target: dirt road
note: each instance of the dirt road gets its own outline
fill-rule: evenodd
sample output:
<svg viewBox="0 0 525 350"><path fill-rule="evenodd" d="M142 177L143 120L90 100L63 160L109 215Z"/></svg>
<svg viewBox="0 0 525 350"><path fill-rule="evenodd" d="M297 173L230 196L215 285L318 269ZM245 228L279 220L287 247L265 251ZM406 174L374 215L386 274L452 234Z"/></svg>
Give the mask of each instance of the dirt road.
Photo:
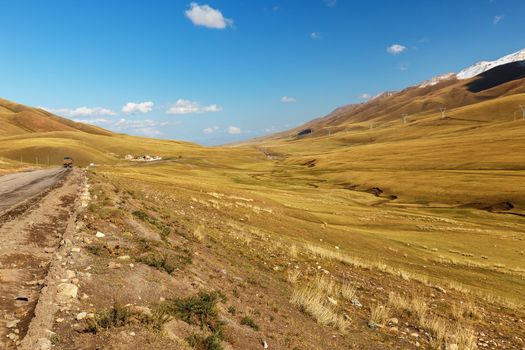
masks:
<svg viewBox="0 0 525 350"><path fill-rule="evenodd" d="M64 176L68 171L61 168L49 169L10 174L0 177L0 213L5 210L35 195L52 186Z"/></svg>
<svg viewBox="0 0 525 350"><path fill-rule="evenodd" d="M15 349L26 333L39 298L41 289L46 286L45 279L48 273L49 266L66 230L71 224L81 176L81 170L66 171L61 168L6 175L0 178L0 349Z"/></svg>

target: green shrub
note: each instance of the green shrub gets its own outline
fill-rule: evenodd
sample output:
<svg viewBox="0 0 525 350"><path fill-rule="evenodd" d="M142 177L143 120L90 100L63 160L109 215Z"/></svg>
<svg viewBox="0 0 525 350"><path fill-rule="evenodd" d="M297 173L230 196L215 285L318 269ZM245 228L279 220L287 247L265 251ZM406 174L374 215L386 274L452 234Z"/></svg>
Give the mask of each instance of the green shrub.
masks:
<svg viewBox="0 0 525 350"><path fill-rule="evenodd" d="M257 331L259 330L259 326L256 324L254 320L247 316L245 316L241 319L240 323L241 325L245 325L248 326L254 330Z"/></svg>

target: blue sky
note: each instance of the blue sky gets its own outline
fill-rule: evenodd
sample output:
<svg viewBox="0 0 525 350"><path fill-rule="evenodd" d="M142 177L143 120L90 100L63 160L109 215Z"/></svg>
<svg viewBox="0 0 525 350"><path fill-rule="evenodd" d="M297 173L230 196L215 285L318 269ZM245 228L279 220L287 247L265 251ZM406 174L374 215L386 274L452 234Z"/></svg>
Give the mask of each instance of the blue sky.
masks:
<svg viewBox="0 0 525 350"><path fill-rule="evenodd" d="M446 72L457 71L482 59L494 59L525 48L525 0L419 0L415 1L285 0L213 0L196 2L175 0L76 0L0 0L0 96L20 103L47 108L61 115L129 134L193 141L208 145L232 142L282 130L323 115L344 104L362 102L363 98L388 90L397 90Z"/></svg>

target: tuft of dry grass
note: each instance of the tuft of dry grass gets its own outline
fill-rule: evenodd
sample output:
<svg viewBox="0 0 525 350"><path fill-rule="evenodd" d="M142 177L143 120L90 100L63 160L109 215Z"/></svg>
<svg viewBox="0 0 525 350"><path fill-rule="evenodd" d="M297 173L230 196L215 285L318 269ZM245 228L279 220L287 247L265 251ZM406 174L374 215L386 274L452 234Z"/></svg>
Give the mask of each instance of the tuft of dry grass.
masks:
<svg viewBox="0 0 525 350"><path fill-rule="evenodd" d="M446 342L446 350L474 350L478 349L477 344L477 340L474 334L474 331L465 327L459 324L457 327L449 337Z"/></svg>
<svg viewBox="0 0 525 350"><path fill-rule="evenodd" d="M323 291L328 295L332 295L331 296L339 294L340 288L339 284L331 277L329 277L325 275L318 275L315 280L315 284L317 288Z"/></svg>
<svg viewBox="0 0 525 350"><path fill-rule="evenodd" d="M396 309L404 310L408 310L410 306L410 301L402 295L392 292L389 295L388 304L391 306Z"/></svg>
<svg viewBox="0 0 525 350"><path fill-rule="evenodd" d="M476 307L472 302L468 301L469 302L453 303L451 306L451 313L453 318L458 321L465 320L477 320L481 318L481 315Z"/></svg>
<svg viewBox="0 0 525 350"><path fill-rule="evenodd" d="M442 346L446 339L448 332L448 325L444 319L436 316L432 316L423 320L422 325L425 328L429 330L431 335L430 344L433 349L440 350L442 349Z"/></svg>
<svg viewBox="0 0 525 350"><path fill-rule="evenodd" d="M420 324L423 324L428 310L428 306L426 302L423 298L419 297L415 297L410 300L403 296L393 292L390 292L389 297L388 304L397 309L404 310L409 312L417 318Z"/></svg>
<svg viewBox="0 0 525 350"><path fill-rule="evenodd" d="M206 238L206 232L205 234L203 225L198 225L193 231L193 235L197 240L202 241Z"/></svg>
<svg viewBox="0 0 525 350"><path fill-rule="evenodd" d="M316 321L318 323L322 325L328 325L338 329L340 332L344 333L349 325L349 321L342 316L337 314L337 312L330 306L325 303L325 296L322 290L309 285L305 287L294 289L290 302L300 307L305 312L312 316Z"/></svg>
<svg viewBox="0 0 525 350"><path fill-rule="evenodd" d="M347 300L351 300L355 297L356 293L356 287L351 284L348 282L343 282L341 285L340 290L342 297Z"/></svg>
<svg viewBox="0 0 525 350"><path fill-rule="evenodd" d="M426 316L428 310L428 306L426 302L423 298L417 297L416 297L411 300L410 307L409 311L415 315L418 319L420 324L424 323L424 320Z"/></svg>
<svg viewBox="0 0 525 350"><path fill-rule="evenodd" d="M374 323L375 324L383 326L386 322L390 315L390 310L391 309L386 306L382 305L373 305L371 309L370 322Z"/></svg>
<svg viewBox="0 0 525 350"><path fill-rule="evenodd" d="M287 275L287 279L290 283L295 284L297 283L300 276L300 271L296 270L289 270Z"/></svg>
<svg viewBox="0 0 525 350"><path fill-rule="evenodd" d="M296 259L298 256L299 252L297 246L294 244L292 244L289 249L289 254L292 258Z"/></svg>

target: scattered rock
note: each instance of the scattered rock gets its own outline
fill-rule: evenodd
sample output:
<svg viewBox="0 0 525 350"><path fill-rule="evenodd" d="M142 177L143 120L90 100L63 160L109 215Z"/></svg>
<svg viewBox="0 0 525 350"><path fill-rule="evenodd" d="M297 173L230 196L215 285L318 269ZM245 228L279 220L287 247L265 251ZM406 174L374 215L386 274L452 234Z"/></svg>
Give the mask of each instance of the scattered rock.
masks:
<svg viewBox="0 0 525 350"><path fill-rule="evenodd" d="M268 347L269 347L267 342L264 340L261 342L261 346L262 345L264 349L268 349Z"/></svg>
<svg viewBox="0 0 525 350"><path fill-rule="evenodd" d="M353 297L351 301L352 305L353 305L357 307L362 307L362 305L358 299L354 297L354 299Z"/></svg>
<svg viewBox="0 0 525 350"><path fill-rule="evenodd" d="M81 248L75 247L71 249L71 252L79 252L82 250L80 249Z"/></svg>
<svg viewBox="0 0 525 350"><path fill-rule="evenodd" d="M442 293L446 294L446 290L443 288L439 286L435 285L434 287L433 285L434 289L435 289Z"/></svg>
<svg viewBox="0 0 525 350"><path fill-rule="evenodd" d="M6 327L9 328L15 328L20 321L19 319L14 319L16 320L9 321L6 323Z"/></svg>
<svg viewBox="0 0 525 350"><path fill-rule="evenodd" d="M145 306L138 306L134 305L129 307L130 311L142 314L146 316L152 316L152 312L151 309Z"/></svg>
<svg viewBox="0 0 525 350"><path fill-rule="evenodd" d="M36 343L36 350L49 350L52 348L52 344L50 340L46 338L39 338Z"/></svg>
<svg viewBox="0 0 525 350"><path fill-rule="evenodd" d="M121 264L119 263L113 262L109 262L108 267L110 269L117 269L121 267Z"/></svg>
<svg viewBox="0 0 525 350"><path fill-rule="evenodd" d="M7 338L13 341L15 341L19 339L19 336L18 335L14 333L11 333L7 335Z"/></svg>
<svg viewBox="0 0 525 350"><path fill-rule="evenodd" d="M129 260L132 258L128 255L122 255L124 256L120 256L116 259L123 260Z"/></svg>
<svg viewBox="0 0 525 350"><path fill-rule="evenodd" d="M335 298L328 297L328 300L331 304L336 305L338 304L337 300L333 299Z"/></svg>
<svg viewBox="0 0 525 350"><path fill-rule="evenodd" d="M410 334L411 337L418 338L419 336L420 335L416 332L414 332Z"/></svg>
<svg viewBox="0 0 525 350"><path fill-rule="evenodd" d="M392 318L388 320L388 323L391 324L397 325L399 322L397 318Z"/></svg>
<svg viewBox="0 0 525 350"><path fill-rule="evenodd" d="M87 315L87 312L81 312L76 315L76 319L80 321L81 320L85 319Z"/></svg>
<svg viewBox="0 0 525 350"><path fill-rule="evenodd" d="M62 283L58 285L58 293L59 297L66 299L73 298L77 298L78 291L78 287L75 285L71 283Z"/></svg>
<svg viewBox="0 0 525 350"><path fill-rule="evenodd" d="M368 323L368 327L373 330L375 330L376 329L378 325L374 322L373 321L369 321Z"/></svg>
<svg viewBox="0 0 525 350"><path fill-rule="evenodd" d="M98 230L95 236L98 238L104 238L106 235L103 233L99 231Z"/></svg>
<svg viewBox="0 0 525 350"><path fill-rule="evenodd" d="M76 275L76 273L74 271L70 270L66 270L66 274L65 278L67 279L71 279L75 277Z"/></svg>

